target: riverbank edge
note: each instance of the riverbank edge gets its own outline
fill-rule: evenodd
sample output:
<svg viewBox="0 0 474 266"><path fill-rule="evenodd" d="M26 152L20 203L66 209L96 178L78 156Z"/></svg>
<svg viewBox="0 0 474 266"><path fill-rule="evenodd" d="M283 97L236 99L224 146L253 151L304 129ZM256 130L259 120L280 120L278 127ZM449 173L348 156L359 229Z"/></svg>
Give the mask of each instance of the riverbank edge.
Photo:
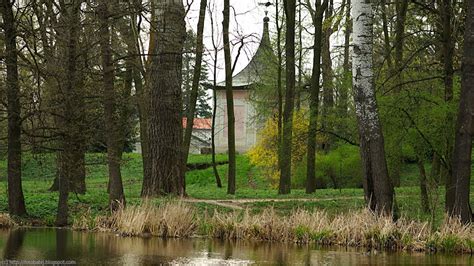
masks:
<svg viewBox="0 0 474 266"><path fill-rule="evenodd" d="M66 228L77 231L114 233L124 237L132 236L146 238L152 237L173 238L211 238L229 240L242 240L304 244L313 244L324 246L363 248L367 250L417 252L431 254L435 253L452 254L474 254L474 224L462 225L459 220L446 218L439 230L432 230L428 222L411 221L401 218L395 221L390 217L379 217L367 210L360 210L331 217L324 211L310 211L297 209L287 216L278 215L273 208L269 208L258 214L254 214L248 209L224 213L216 210L211 214L206 211L200 212L194 207L187 203L180 201L165 202L159 206L146 201L139 205L134 205L123 208L113 214L93 216L89 213L84 213L78 218L74 220L72 225ZM56 228L45 226L37 226L33 224L19 224L7 215L0 213L0 228L12 227L27 228Z"/></svg>

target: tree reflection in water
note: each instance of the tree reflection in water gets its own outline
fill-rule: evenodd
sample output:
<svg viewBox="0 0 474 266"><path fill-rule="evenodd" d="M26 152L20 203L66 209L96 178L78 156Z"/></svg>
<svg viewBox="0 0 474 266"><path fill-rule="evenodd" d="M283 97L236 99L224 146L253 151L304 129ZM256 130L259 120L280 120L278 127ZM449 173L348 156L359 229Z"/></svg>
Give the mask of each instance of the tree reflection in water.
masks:
<svg viewBox="0 0 474 266"><path fill-rule="evenodd" d="M24 240L25 235L25 231L22 229L14 229L9 232L8 235L5 247L3 251L3 258L6 260L11 260L17 258L22 248Z"/></svg>

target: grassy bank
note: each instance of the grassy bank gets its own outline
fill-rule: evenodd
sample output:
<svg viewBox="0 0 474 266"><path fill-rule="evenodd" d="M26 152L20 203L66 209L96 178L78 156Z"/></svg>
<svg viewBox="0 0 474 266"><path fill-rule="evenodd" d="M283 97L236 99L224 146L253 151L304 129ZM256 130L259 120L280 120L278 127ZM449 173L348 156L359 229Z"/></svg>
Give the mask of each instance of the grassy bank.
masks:
<svg viewBox="0 0 474 266"><path fill-rule="evenodd" d="M344 217L348 221L356 214L362 215L364 208L363 190L361 188L321 189L310 195L305 194L303 189L293 189L290 195L278 195L276 187L257 167L252 166L245 155L238 155L237 160L237 195L227 195L225 186L227 182L226 177L227 165L217 166L225 187L220 189L216 187L212 168L188 171L186 175L188 197L196 200L187 204L199 221L213 221L213 231L207 235L216 235L217 220L205 220L216 214L223 219L224 215L233 215L241 219L246 212L253 217L264 218L270 210L282 220L292 219L296 213L305 212L315 219L324 213L330 221ZM54 155L25 156L23 164L23 184L27 209L29 215L28 219L16 219L18 224L53 226L57 207L57 194L48 191L55 175ZM71 221L79 228L87 227L96 228L96 219L109 216L107 208L108 196L106 192L107 184L107 169L104 156L100 154L87 154L87 191L85 195L70 194ZM401 182L402 186L395 189L399 214L404 220L419 224L428 224L430 235L443 231L445 222L444 207L444 190L442 186L432 193L435 208L434 216L421 210L418 182L418 174L416 165L403 165ZM122 170L125 193L129 210L141 204L142 169L140 154L126 154L123 161ZM7 212L6 177L2 174L6 173L6 161L0 161L0 212ZM207 163L211 161L210 155L190 156L189 163ZM168 199L153 199L150 204L156 207L161 206ZM192 235L201 230L207 222L202 222L192 230ZM223 162L227 160L227 155L218 155L217 161ZM308 234L314 237L319 231L311 229ZM298 225L291 225L288 230L293 232ZM423 241L428 242L430 238L426 237ZM328 227L333 222L327 222ZM474 181L470 186L474 188ZM289 239L295 240L294 236Z"/></svg>

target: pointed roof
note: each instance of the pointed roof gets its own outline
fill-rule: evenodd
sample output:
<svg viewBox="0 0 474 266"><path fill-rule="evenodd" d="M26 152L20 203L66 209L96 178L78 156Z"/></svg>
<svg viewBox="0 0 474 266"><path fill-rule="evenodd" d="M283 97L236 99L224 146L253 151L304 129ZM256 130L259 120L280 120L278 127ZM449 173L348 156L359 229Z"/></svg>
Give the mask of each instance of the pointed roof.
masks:
<svg viewBox="0 0 474 266"><path fill-rule="evenodd" d="M264 24L262 36L259 46L255 54L246 67L232 77L233 89L246 89L250 86L254 84L262 83L263 76L266 70L271 67L271 62L275 59L275 55L271 47L271 43L270 39L268 21L269 23L269 18L265 16L264 20ZM225 89L225 81L217 83L216 89Z"/></svg>

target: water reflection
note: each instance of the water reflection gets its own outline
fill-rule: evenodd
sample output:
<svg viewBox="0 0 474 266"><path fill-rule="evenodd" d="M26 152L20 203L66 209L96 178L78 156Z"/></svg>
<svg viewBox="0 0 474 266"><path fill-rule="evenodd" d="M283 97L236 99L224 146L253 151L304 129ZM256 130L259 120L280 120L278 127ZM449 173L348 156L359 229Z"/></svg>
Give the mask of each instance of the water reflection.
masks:
<svg viewBox="0 0 474 266"><path fill-rule="evenodd" d="M254 263L258 264L285 265L291 264L306 265L348 265L413 264L473 264L472 258L468 256L457 256L398 253L387 253L369 254L353 249L334 248L330 249L309 245L301 246L278 243L212 240L204 239L190 239L186 240L150 238L126 238L104 233L86 233L60 229L17 229L9 231L0 231L0 265L2 260L73 260L81 264L124 264L128 265L141 264L164 264L179 265L183 264L202 265L246 265Z"/></svg>
<svg viewBox="0 0 474 266"><path fill-rule="evenodd" d="M25 233L25 231L21 230L12 230L8 235L5 246L3 252L3 258L6 259L12 259L16 258L21 251L23 244Z"/></svg>

